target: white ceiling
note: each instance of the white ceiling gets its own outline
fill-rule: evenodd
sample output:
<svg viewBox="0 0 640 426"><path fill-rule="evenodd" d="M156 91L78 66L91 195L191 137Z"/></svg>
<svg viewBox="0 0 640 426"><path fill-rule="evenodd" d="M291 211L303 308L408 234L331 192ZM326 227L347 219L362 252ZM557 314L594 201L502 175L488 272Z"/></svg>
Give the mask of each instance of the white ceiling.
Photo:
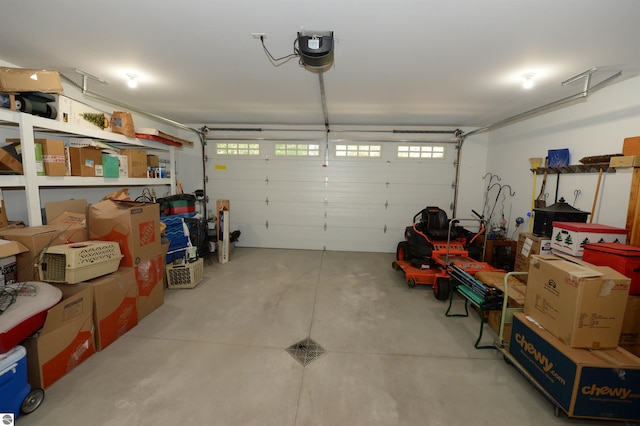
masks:
<svg viewBox="0 0 640 426"><path fill-rule="evenodd" d="M334 31L336 39L334 67L323 75L330 125L454 126L485 126L520 112L581 92L583 81L565 88L559 82L595 66L601 67L594 77L595 83L621 69L623 79L640 73L640 0L628 0L250 0L108 0L11 0L3 2L0 29L0 59L24 68L57 69L80 84L81 78L74 70L80 69L108 81L108 86L90 80L88 90L176 121L192 124L324 124L318 75L301 68L296 58L275 68L252 33L266 33L266 45L276 58L292 53L294 40L299 30ZM536 71L537 85L531 92L521 89L520 75ZM140 86L134 90L126 88L125 73L141 75Z"/></svg>

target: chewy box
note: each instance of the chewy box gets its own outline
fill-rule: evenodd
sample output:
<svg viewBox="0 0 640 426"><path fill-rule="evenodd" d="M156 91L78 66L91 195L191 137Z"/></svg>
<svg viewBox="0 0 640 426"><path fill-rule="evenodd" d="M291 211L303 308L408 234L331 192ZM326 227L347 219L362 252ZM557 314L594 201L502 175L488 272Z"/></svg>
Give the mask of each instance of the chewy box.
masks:
<svg viewBox="0 0 640 426"><path fill-rule="evenodd" d="M603 350L590 350L570 348L536 323L530 318L521 313L515 313L513 319L513 325L509 352L515 359L552 397L570 417L625 420L640 420L640 359L622 348Z"/></svg>
<svg viewBox="0 0 640 426"><path fill-rule="evenodd" d="M550 332L569 346L581 348L614 348L618 346L630 284L630 280L618 272L606 266L597 266L586 263L567 260L557 256L533 256L529 273L524 308L524 312L531 316Z"/></svg>
<svg viewBox="0 0 640 426"><path fill-rule="evenodd" d="M554 222L551 242L552 249L575 256L580 257L583 255L585 244L594 243L626 243L628 231L625 229L604 225L588 223L564 222Z"/></svg>

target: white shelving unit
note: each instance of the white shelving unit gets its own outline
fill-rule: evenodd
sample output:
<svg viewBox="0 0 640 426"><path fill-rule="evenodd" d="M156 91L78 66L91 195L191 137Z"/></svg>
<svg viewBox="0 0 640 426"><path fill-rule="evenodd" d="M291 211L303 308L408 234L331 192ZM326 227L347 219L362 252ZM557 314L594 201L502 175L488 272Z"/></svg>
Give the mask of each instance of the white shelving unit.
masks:
<svg viewBox="0 0 640 426"><path fill-rule="evenodd" d="M73 187L100 187L115 186L119 187L140 186L153 186L166 185L171 187L171 193L175 193L175 178L176 174L175 165L176 160L175 147L152 141L126 137L126 136L93 128L74 125L6 109L0 108L0 128L17 128L22 147L23 175L0 175L0 188L25 188L28 217L30 226L42 225L40 192L40 188ZM101 140L122 147L148 149L167 152L171 164L169 170L171 178L111 178L67 176L38 176L36 168L35 143L35 138L63 138L66 137L83 137Z"/></svg>

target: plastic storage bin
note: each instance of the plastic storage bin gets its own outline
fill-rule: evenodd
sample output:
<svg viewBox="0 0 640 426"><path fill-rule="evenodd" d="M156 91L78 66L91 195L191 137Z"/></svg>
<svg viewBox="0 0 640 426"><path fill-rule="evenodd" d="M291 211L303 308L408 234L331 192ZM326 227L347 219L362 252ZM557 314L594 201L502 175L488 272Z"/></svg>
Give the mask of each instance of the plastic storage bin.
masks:
<svg viewBox="0 0 640 426"><path fill-rule="evenodd" d="M640 294L640 247L617 243L601 243L599 244L586 244L584 248L583 260L598 266L608 266L631 279L631 284L629 294L634 295Z"/></svg>
<svg viewBox="0 0 640 426"><path fill-rule="evenodd" d="M586 223L566 222L558 222L554 221L551 239L551 244L552 250L555 250L579 257L583 255L585 245L591 243L625 243L628 233L627 229L614 227L606 225Z"/></svg>
<svg viewBox="0 0 640 426"><path fill-rule="evenodd" d="M45 392L41 389L32 389L28 383L27 378L26 351L23 346L18 345L6 353L0 355L0 413L13 413L16 419L20 414L27 414L32 412L39 407L43 400Z"/></svg>

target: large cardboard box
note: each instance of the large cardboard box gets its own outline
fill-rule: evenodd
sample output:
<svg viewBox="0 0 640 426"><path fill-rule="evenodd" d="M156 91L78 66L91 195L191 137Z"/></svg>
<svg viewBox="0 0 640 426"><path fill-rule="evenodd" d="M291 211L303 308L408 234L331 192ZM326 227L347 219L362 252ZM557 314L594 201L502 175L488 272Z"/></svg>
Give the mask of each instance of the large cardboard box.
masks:
<svg viewBox="0 0 640 426"><path fill-rule="evenodd" d="M4 240L0 239L0 287L9 284L11 284L18 281L16 255L29 250L23 245L20 242Z"/></svg>
<svg viewBox="0 0 640 426"><path fill-rule="evenodd" d="M91 122L83 118L82 115L86 113L91 114L103 114L103 112L86 104L62 95L58 95L56 98L56 103L55 105L58 111L57 120L75 125L97 129L101 128ZM104 113L106 120L107 129L108 127L109 115Z"/></svg>
<svg viewBox="0 0 640 426"><path fill-rule="evenodd" d="M144 261L152 259L160 255L161 251L159 204L124 201L105 200L88 207L87 226L90 239L94 240L115 241L119 243L123 256L120 266L134 267Z"/></svg>
<svg viewBox="0 0 640 426"><path fill-rule="evenodd" d="M570 417L627 420L640 420L640 359L622 348L595 350L590 350L570 348L536 323L529 317L517 312L514 316L512 335L508 351L515 359L551 396Z"/></svg>
<svg viewBox="0 0 640 426"><path fill-rule="evenodd" d="M584 348L614 348L618 346L631 280L609 267L592 265L585 262L580 263L556 256L532 256L524 308L524 312L532 317L550 332L571 347Z"/></svg>
<svg viewBox="0 0 640 426"><path fill-rule="evenodd" d="M62 93L63 89L59 73L56 71L0 67L0 92L33 92Z"/></svg>
<svg viewBox="0 0 640 426"><path fill-rule="evenodd" d="M45 323L39 333L27 339L23 343L27 350L27 357L29 382L32 387L40 387L45 389L83 362L95 353L93 311L93 287L85 285L52 284L61 290L63 295L62 301L48 311Z"/></svg>
<svg viewBox="0 0 640 426"><path fill-rule="evenodd" d="M86 199L70 199L59 201L49 202L45 203L45 216L47 224L55 225L62 224L76 224L81 225L85 223L86 210L88 205Z"/></svg>
<svg viewBox="0 0 640 426"><path fill-rule="evenodd" d="M71 176L87 176L91 177L96 176L102 176L102 149L95 147L81 147L83 148L68 147L70 166L71 164Z"/></svg>
<svg viewBox="0 0 640 426"><path fill-rule="evenodd" d="M128 177L131 178L147 178L147 155L146 151L137 149L122 149L119 154L127 157Z"/></svg>
<svg viewBox="0 0 640 426"><path fill-rule="evenodd" d="M63 140L40 138L35 138L36 149L38 144L41 146L42 161L45 175L50 176L66 176L65 144ZM20 143L20 138L7 138L6 141L12 143Z"/></svg>
<svg viewBox="0 0 640 426"><path fill-rule="evenodd" d="M87 284L93 286L94 294L94 308L95 338L96 350L101 351L138 324L138 312L137 307L138 289L135 272L133 268L124 267L108 275L88 281Z"/></svg>
<svg viewBox="0 0 640 426"><path fill-rule="evenodd" d="M135 266L135 274L138 290L137 308L138 312L138 321L140 321L164 303L164 279L163 256L159 254L156 258L141 262Z"/></svg>
<svg viewBox="0 0 640 426"><path fill-rule="evenodd" d="M46 176L66 176L66 165L64 141L52 139L36 139L35 142L41 144L43 157L44 169Z"/></svg>
<svg viewBox="0 0 640 426"><path fill-rule="evenodd" d="M37 265L42 250L46 247L69 243L70 242L79 242L87 240L87 234L84 226L74 225L48 225L44 226L19 228L4 228L0 229L0 238L13 241L18 241L24 245L29 251L17 254L18 281L40 281Z"/></svg>
<svg viewBox="0 0 640 426"><path fill-rule="evenodd" d="M514 271L523 272L528 272L530 261L532 255L551 255L551 241L547 238L536 236L531 233L520 233L518 239L515 262L514 267ZM528 276L526 275L520 275L517 278L527 284Z"/></svg>
<svg viewBox="0 0 640 426"><path fill-rule="evenodd" d="M635 355L640 357L640 295L630 295L628 299L621 331L619 345Z"/></svg>

